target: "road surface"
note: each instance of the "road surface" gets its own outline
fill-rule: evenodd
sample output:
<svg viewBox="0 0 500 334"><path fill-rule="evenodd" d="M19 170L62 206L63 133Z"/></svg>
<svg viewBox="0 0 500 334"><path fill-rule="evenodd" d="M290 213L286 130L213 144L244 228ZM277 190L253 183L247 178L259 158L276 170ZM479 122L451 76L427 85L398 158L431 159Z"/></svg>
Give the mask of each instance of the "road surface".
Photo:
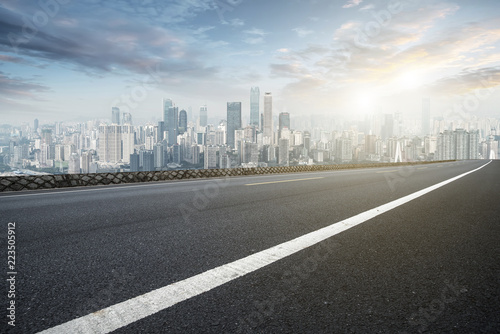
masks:
<svg viewBox="0 0 500 334"><path fill-rule="evenodd" d="M241 177L49 190L0 194L0 218L3 230L1 246L6 255L9 223L15 223L15 299L7 296L10 285L6 259L4 265L3 325L9 333L64 332L70 331L105 332L116 327L115 333L440 333L496 333L500 329L500 162L479 160L414 166ZM15 327L8 325L9 303L15 300Z"/></svg>

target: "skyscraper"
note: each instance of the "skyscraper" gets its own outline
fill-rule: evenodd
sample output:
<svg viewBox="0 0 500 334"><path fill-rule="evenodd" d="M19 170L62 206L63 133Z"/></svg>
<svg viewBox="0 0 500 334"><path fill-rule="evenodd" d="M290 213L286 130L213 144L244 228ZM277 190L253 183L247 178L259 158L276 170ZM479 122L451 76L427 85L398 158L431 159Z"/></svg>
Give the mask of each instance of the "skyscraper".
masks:
<svg viewBox="0 0 500 334"><path fill-rule="evenodd" d="M201 106L200 107L200 116L199 114L200 120L200 126L204 126L203 127L207 126L208 118L208 113L207 106L205 105Z"/></svg>
<svg viewBox="0 0 500 334"><path fill-rule="evenodd" d="M41 136L41 144L50 145L52 144L52 130L50 129L42 129Z"/></svg>
<svg viewBox="0 0 500 334"><path fill-rule="evenodd" d="M160 121L158 122L157 131L158 131L157 138L158 141L161 141L165 139L164 136L165 127L165 123L164 121Z"/></svg>
<svg viewBox="0 0 500 334"><path fill-rule="evenodd" d="M122 123L126 125L132 125L132 115L129 113L123 113Z"/></svg>
<svg viewBox="0 0 500 334"><path fill-rule="evenodd" d="M250 91L250 125L258 128L259 126L259 112L260 92L259 87L252 87Z"/></svg>
<svg viewBox="0 0 500 334"><path fill-rule="evenodd" d="M128 163L130 162L130 155L134 153L135 135L134 127L131 125L123 125L122 128L122 150L123 162Z"/></svg>
<svg viewBox="0 0 500 334"><path fill-rule="evenodd" d="M281 131L285 128L290 129L290 116L288 112L283 112L279 114L279 136L281 139Z"/></svg>
<svg viewBox="0 0 500 334"><path fill-rule="evenodd" d="M426 135L430 134L430 98L423 98L422 101L422 135Z"/></svg>
<svg viewBox="0 0 500 334"><path fill-rule="evenodd" d="M272 96L270 92L266 92L264 98L264 116L263 133L264 137L267 137L272 138L273 136L273 129L272 108Z"/></svg>
<svg viewBox="0 0 500 334"><path fill-rule="evenodd" d="M187 129L187 114L186 110L181 110L179 113L179 134L183 134Z"/></svg>
<svg viewBox="0 0 500 334"><path fill-rule="evenodd" d="M384 117L384 123L382 127L382 136L381 136L383 140L386 140L394 135L394 118L392 114L385 114Z"/></svg>
<svg viewBox="0 0 500 334"><path fill-rule="evenodd" d="M178 127L178 123L179 119L178 114L178 108L174 106L171 99L164 99L164 115L165 129L168 133L168 146L171 146L177 143Z"/></svg>
<svg viewBox="0 0 500 334"><path fill-rule="evenodd" d="M286 166L290 165L289 164L289 139L288 139L283 138L279 139L279 152L278 161L279 165Z"/></svg>
<svg viewBox="0 0 500 334"><path fill-rule="evenodd" d="M120 109L117 107L112 107L112 124L120 124Z"/></svg>
<svg viewBox="0 0 500 334"><path fill-rule="evenodd" d="M241 102L228 102L227 105L227 145L235 149L235 130L240 129L241 127Z"/></svg>
<svg viewBox="0 0 500 334"><path fill-rule="evenodd" d="M99 126L99 160L105 162L110 162L114 163L120 161L122 157L122 149L121 126L116 124L110 125L103 125L105 124Z"/></svg>
<svg viewBox="0 0 500 334"><path fill-rule="evenodd" d="M68 174L79 174L80 172L80 156L76 153L72 153L69 160L68 170Z"/></svg>

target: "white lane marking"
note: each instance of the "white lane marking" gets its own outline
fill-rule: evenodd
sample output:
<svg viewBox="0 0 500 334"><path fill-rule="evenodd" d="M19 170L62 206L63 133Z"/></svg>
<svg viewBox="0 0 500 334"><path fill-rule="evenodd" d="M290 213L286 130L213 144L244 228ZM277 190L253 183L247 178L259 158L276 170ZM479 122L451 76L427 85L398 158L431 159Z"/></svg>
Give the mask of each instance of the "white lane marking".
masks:
<svg viewBox="0 0 500 334"><path fill-rule="evenodd" d="M480 167L429 187L339 222L333 224L284 243L216 268L207 271L194 276L106 308L40 332L45 334L60 333L108 333L151 315L229 282L318 243L408 202L476 171L490 164L492 160Z"/></svg>

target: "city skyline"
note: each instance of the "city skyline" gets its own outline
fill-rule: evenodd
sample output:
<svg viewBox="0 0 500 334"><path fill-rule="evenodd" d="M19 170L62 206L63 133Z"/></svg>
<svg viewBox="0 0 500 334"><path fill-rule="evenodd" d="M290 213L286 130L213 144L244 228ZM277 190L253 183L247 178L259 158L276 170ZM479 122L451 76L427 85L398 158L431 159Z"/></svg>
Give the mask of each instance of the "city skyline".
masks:
<svg viewBox="0 0 500 334"><path fill-rule="evenodd" d="M17 125L37 118L44 123L55 121L79 121L108 115L110 108L115 107L137 119L159 119L160 101L165 96L171 97L179 108L192 109L195 116L200 105L208 105L210 116L224 119L227 101L242 101L242 119L250 123L250 86L273 93L273 114L289 112L297 116L312 114L345 117L359 117L376 112L392 114L399 112L418 121L422 116L422 98L431 98L431 116L462 116L466 114L488 117L498 116L500 72L498 52L500 32L495 23L499 20L499 3L494 1L481 1L481 6L463 1L337 1L298 1L293 3L253 1L170 1L162 3L147 0L139 7L126 2L118 4L95 1L68 3L56 0L33 4L21 1L2 4L0 19L0 77L0 106L2 122Z"/></svg>

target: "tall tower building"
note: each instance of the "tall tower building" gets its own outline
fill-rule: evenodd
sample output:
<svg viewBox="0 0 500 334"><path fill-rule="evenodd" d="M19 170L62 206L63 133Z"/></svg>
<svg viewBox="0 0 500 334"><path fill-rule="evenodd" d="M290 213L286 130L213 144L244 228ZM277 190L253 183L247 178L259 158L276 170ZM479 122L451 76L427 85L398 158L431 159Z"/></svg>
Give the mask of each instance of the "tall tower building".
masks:
<svg viewBox="0 0 500 334"><path fill-rule="evenodd" d="M105 162L110 162L114 163L120 161L122 157L122 149L121 126L116 124L110 125L103 125L105 124L99 126L99 160Z"/></svg>
<svg viewBox="0 0 500 334"><path fill-rule="evenodd" d="M235 149L235 130L241 129L241 102L228 102L227 105L227 145Z"/></svg>
<svg viewBox="0 0 500 334"><path fill-rule="evenodd" d="M283 112L279 114L279 136L281 139L281 133L284 128L286 128L290 130L290 114L287 112Z"/></svg>
<svg viewBox="0 0 500 334"><path fill-rule="evenodd" d="M50 145L52 144L52 130L50 129L42 129L41 136L41 144Z"/></svg>
<svg viewBox="0 0 500 334"><path fill-rule="evenodd" d="M183 134L187 129L187 114L186 110L181 110L179 113L179 134Z"/></svg>
<svg viewBox="0 0 500 334"><path fill-rule="evenodd" d="M122 128L122 142L123 158L123 162L125 163L129 163L130 161L130 155L134 153L135 135L134 127L131 125L123 125Z"/></svg>
<svg viewBox="0 0 500 334"><path fill-rule="evenodd" d="M258 128L259 126L259 112L260 92L259 87L252 87L250 91L250 125Z"/></svg>
<svg viewBox="0 0 500 334"><path fill-rule="evenodd" d="M207 126L208 120L208 110L206 105L202 105L204 106L200 106L200 112L199 116L200 120L200 126L204 127Z"/></svg>
<svg viewBox="0 0 500 334"><path fill-rule="evenodd" d="M90 173L90 166L92 162L92 155L90 151L86 151L88 152L83 152L81 156L81 162L80 166L81 168L81 172L85 174L86 173Z"/></svg>
<svg viewBox="0 0 500 334"><path fill-rule="evenodd" d="M272 139L273 135L273 129L272 108L272 96L270 92L266 92L264 96L264 118L263 131L263 135L264 137L268 137Z"/></svg>
<svg viewBox="0 0 500 334"><path fill-rule="evenodd" d="M112 124L115 124L120 125L120 109L117 107L112 107L112 116L111 121L112 119Z"/></svg>
<svg viewBox="0 0 500 334"><path fill-rule="evenodd" d="M430 98L423 98L422 101L422 135L426 135L430 134Z"/></svg>
<svg viewBox="0 0 500 334"><path fill-rule="evenodd" d="M178 114L178 108L174 106L171 99L164 99L164 117L165 129L168 133L168 146L171 146L177 143L178 127L178 123L179 119Z"/></svg>
<svg viewBox="0 0 500 334"><path fill-rule="evenodd" d="M123 113L122 123L125 125L132 125L132 115L129 113Z"/></svg>
<svg viewBox="0 0 500 334"><path fill-rule="evenodd" d="M278 161L279 165L286 166L290 165L289 164L289 139L288 139L283 138L279 139L279 152Z"/></svg>
<svg viewBox="0 0 500 334"><path fill-rule="evenodd" d="M71 174L79 174L80 172L80 156L76 153L72 153L69 160L68 173Z"/></svg>

